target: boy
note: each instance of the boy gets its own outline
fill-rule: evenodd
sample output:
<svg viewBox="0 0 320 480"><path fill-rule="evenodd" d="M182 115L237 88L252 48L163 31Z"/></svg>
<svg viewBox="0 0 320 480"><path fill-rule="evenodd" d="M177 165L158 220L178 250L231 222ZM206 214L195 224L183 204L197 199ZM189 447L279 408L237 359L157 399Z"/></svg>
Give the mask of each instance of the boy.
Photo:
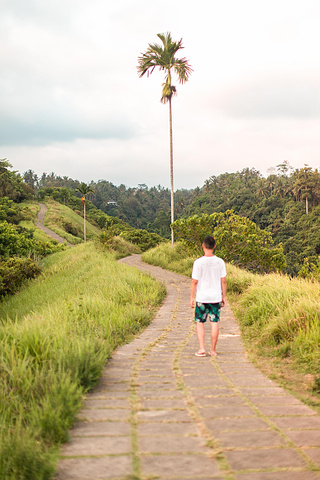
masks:
<svg viewBox="0 0 320 480"><path fill-rule="evenodd" d="M211 355L216 356L216 348L219 332L219 327L218 323L220 315L220 307L224 307L226 300L226 269L224 261L213 254L216 244L215 239L209 235L203 240L202 248L204 252L204 256L197 259L193 265L190 301L191 308L194 308L194 295L196 291L196 303L195 314L196 330L199 343L199 350L195 355L201 357L205 357L206 355L204 343L205 335L204 323L208 317L211 322Z"/></svg>

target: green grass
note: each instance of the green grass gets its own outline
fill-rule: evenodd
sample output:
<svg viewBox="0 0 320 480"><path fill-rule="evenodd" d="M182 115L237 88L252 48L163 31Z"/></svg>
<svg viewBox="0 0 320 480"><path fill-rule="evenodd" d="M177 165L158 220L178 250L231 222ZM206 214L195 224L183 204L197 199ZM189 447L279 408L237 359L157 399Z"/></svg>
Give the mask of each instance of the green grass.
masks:
<svg viewBox="0 0 320 480"><path fill-rule="evenodd" d="M45 216L45 225L63 238L64 238L69 242L73 244L78 244L82 242L84 238L84 222L83 217L68 207L57 202L51 199L47 199L45 203L48 209ZM87 240L94 239L100 235L101 229L93 225L86 219L86 232ZM72 226L78 233L75 235L68 233L65 229L65 224L66 222Z"/></svg>
<svg viewBox="0 0 320 480"><path fill-rule="evenodd" d="M159 246L149 250L142 255L142 259L147 263L161 267L175 272L184 275L191 276L192 268L193 263L197 256L189 256L189 253L187 249L183 244L179 242L175 243L172 248L171 243L167 242L159 245Z"/></svg>
<svg viewBox="0 0 320 480"><path fill-rule="evenodd" d="M112 254L105 253L91 242L50 256L43 261L44 271L42 276L31 282L17 295L9 297L0 303L0 475L1 480L18 480L50 479L53 473L59 445L68 439L68 431L80 407L83 394L96 383L109 356L116 347L131 338L149 323L156 307L164 299L165 289L151 278L115 261Z"/></svg>

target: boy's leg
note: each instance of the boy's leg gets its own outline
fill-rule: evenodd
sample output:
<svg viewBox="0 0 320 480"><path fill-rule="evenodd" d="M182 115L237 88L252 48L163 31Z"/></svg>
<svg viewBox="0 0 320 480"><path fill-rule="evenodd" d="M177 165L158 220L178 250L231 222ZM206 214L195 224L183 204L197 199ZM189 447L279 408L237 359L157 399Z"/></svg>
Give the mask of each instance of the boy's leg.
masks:
<svg viewBox="0 0 320 480"><path fill-rule="evenodd" d="M204 323L200 322L196 322L196 331L199 344L199 352L197 353L201 353L205 352L204 339L205 341L205 330Z"/></svg>
<svg viewBox="0 0 320 480"><path fill-rule="evenodd" d="M216 355L216 345L218 340L219 332L219 323L217 322L211 322L211 344L212 342L211 351L211 355Z"/></svg>

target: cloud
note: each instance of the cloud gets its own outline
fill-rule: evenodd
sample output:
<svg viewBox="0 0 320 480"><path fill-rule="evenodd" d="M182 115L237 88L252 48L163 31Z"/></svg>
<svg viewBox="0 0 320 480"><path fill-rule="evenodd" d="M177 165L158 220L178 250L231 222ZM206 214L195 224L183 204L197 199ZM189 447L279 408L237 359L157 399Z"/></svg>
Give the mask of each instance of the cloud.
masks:
<svg viewBox="0 0 320 480"><path fill-rule="evenodd" d="M320 107L319 78L311 77L302 77L298 78L294 75L290 76L283 76L259 79L240 83L235 86L221 90L219 94L215 96L213 102L217 107L230 116L240 117L273 119L278 118L316 118L320 116Z"/></svg>

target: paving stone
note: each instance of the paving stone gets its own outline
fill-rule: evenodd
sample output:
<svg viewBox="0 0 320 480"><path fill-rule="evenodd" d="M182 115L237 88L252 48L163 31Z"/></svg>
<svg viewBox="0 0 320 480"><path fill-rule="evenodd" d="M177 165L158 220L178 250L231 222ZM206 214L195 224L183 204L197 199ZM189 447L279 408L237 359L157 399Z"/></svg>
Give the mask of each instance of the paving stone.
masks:
<svg viewBox="0 0 320 480"><path fill-rule="evenodd" d="M260 418L255 417L243 418L238 418L227 418L221 419L219 418L211 420L206 420L206 424L209 429L213 432L226 431L241 431L245 432L255 430L270 430L270 426L266 422Z"/></svg>
<svg viewBox="0 0 320 480"><path fill-rule="evenodd" d="M268 384L270 385L261 386L257 387L258 386L250 387L240 387L239 389L244 395L249 397L253 396L276 395L285 396L288 394L281 388L277 386L272 385Z"/></svg>
<svg viewBox="0 0 320 480"><path fill-rule="evenodd" d="M102 391L97 388L94 392L90 393L90 397L89 395L87 399L89 400L99 399L118 400L125 399L129 400L130 396L130 392L128 391L109 392L104 390Z"/></svg>
<svg viewBox="0 0 320 480"><path fill-rule="evenodd" d="M246 417L255 416L254 411L249 407L244 405L236 406L230 406L232 407L227 406L219 407L214 406L210 407L205 407L199 408L201 414L205 419L226 417L230 418L231 417Z"/></svg>
<svg viewBox="0 0 320 480"><path fill-rule="evenodd" d="M97 480L95 479L104 480L111 480L115 478L127 475L128 476L132 474L132 463L131 456L117 456L115 457L91 458L61 459L59 463L59 469L57 477L57 480Z"/></svg>
<svg viewBox="0 0 320 480"><path fill-rule="evenodd" d="M320 466L320 448L315 448L311 449L304 449L304 453L305 453L316 463L319 468Z"/></svg>
<svg viewBox="0 0 320 480"><path fill-rule="evenodd" d="M84 408L93 409L115 408L126 408L126 409L130 408L130 403L129 398L123 399L108 399L104 398L100 399L95 399L89 398L85 400L84 404Z"/></svg>
<svg viewBox="0 0 320 480"><path fill-rule="evenodd" d="M101 422L80 422L75 425L69 432L71 437L84 437L113 436L130 435L131 431L131 427L129 423L125 422L117 422L103 421Z"/></svg>
<svg viewBox="0 0 320 480"><path fill-rule="evenodd" d="M314 473L305 470L303 471L294 471L286 472L282 471L266 472L248 473L235 475L235 480L319 480L319 477Z"/></svg>
<svg viewBox="0 0 320 480"><path fill-rule="evenodd" d="M172 386L155 384L150 383L146 383L142 385L138 385L137 392L138 390L139 395L144 396L147 394L149 395L157 393L161 394L165 394L167 396L171 396L171 393L175 394L177 390L172 384Z"/></svg>
<svg viewBox="0 0 320 480"><path fill-rule="evenodd" d="M222 406L231 408L235 407L237 408L241 406L246 406L246 405L241 397L237 396L217 396L213 397L207 397L201 401L201 407L218 407Z"/></svg>
<svg viewBox="0 0 320 480"><path fill-rule="evenodd" d="M130 411L126 409L83 409L79 414L78 418L83 419L89 421L96 421L115 420L113 421L122 420L128 420L130 413Z"/></svg>
<svg viewBox="0 0 320 480"><path fill-rule="evenodd" d="M212 479L217 478L215 477L221 478L221 473L219 470L216 460L207 457L203 455L162 455L158 456L154 456L142 457L141 461L142 471L144 475L153 475L162 479L171 478L176 478L180 476L186 479L195 479L200 477L200 471L202 477L207 475Z"/></svg>
<svg viewBox="0 0 320 480"><path fill-rule="evenodd" d="M249 448L272 447L278 447L285 444L285 442L281 436L275 432L271 430L265 431L256 431L238 432L234 431L230 432L220 432L215 434L215 437L224 448Z"/></svg>
<svg viewBox="0 0 320 480"><path fill-rule="evenodd" d="M118 436L116 437L101 437L95 438L91 437L83 438L74 438L70 444L66 444L61 455L66 456L96 456L118 454L131 453L131 436Z"/></svg>
<svg viewBox="0 0 320 480"><path fill-rule="evenodd" d="M150 410L146 411L141 411L137 414L139 421L163 422L191 422L192 420L186 411L181 411L177 410L173 411L165 410Z"/></svg>
<svg viewBox="0 0 320 480"><path fill-rule="evenodd" d="M139 439L139 451L144 454L147 453L168 453L172 454L177 453L202 453L204 454L208 452L208 447L205 446L203 440L201 441L199 437L191 436L187 437L183 437L175 435L166 435L165 439L161 436L144 436Z"/></svg>
<svg viewBox="0 0 320 480"><path fill-rule="evenodd" d="M199 399L201 404L203 399L208 397L209 398L213 398L219 396L226 396L230 395L230 396L234 394L234 390L230 388L218 387L213 387L209 388L205 388L193 389L192 391L192 395L195 399Z"/></svg>
<svg viewBox="0 0 320 480"><path fill-rule="evenodd" d="M320 430L320 418L312 416L302 417L289 417L283 416L285 417L274 417L270 420L274 423L280 428L284 430L295 430L299 429L312 430Z"/></svg>
<svg viewBox="0 0 320 480"><path fill-rule="evenodd" d="M227 381L222 378L217 376L217 377L210 379L209 379L205 377L190 376L189 378L183 378L183 380L186 385L191 388L195 388L199 387L204 388L222 386L227 386Z"/></svg>
<svg viewBox="0 0 320 480"><path fill-rule="evenodd" d="M150 409L185 409L186 405L185 401L182 397L181 399L144 399L141 401L141 405L143 408Z"/></svg>
<svg viewBox="0 0 320 480"><path fill-rule="evenodd" d="M231 375L227 375L227 376L232 383L236 386L256 386L254 387L260 386L258 385L265 386L266 384L275 385L272 381L267 378L262 376L263 375L253 375L255 376L247 375L243 375L239 374L235 375L229 374Z"/></svg>
<svg viewBox="0 0 320 480"><path fill-rule="evenodd" d="M303 467L304 463L302 460L293 449L286 449L265 449L257 450L235 451L226 451L225 454L228 462L232 469L237 470L262 469L298 467Z"/></svg>
<svg viewBox="0 0 320 480"><path fill-rule="evenodd" d="M287 431L286 434L295 444L301 447L314 446L320 446L320 430L311 430L307 431Z"/></svg>
<svg viewBox="0 0 320 480"><path fill-rule="evenodd" d="M160 435L165 440L166 435L173 434L181 437L186 436L197 436L198 432L197 427L192 423L157 423L149 422L147 423L139 423L137 429L139 435Z"/></svg>
<svg viewBox="0 0 320 480"><path fill-rule="evenodd" d="M302 404L299 400L294 397L288 395L284 396L279 396L272 395L274 396L261 396L249 399L254 404L258 406L263 405L269 405L267 406L276 405L293 405Z"/></svg>
<svg viewBox="0 0 320 480"><path fill-rule="evenodd" d="M267 406L263 405L259 406L259 410L266 416L286 416L290 415L295 416L302 416L300 415L309 416L316 416L316 412L310 408L305 405L301 404L299 405L295 405L273 406Z"/></svg>
<svg viewBox="0 0 320 480"><path fill-rule="evenodd" d="M141 400L150 400L155 399L153 400L170 399L180 399L180 400L184 399L184 396L182 392L178 390L160 390L162 391L156 390L157 389L153 390L148 391L148 390L143 391L142 393L140 389L139 390L139 396Z"/></svg>

